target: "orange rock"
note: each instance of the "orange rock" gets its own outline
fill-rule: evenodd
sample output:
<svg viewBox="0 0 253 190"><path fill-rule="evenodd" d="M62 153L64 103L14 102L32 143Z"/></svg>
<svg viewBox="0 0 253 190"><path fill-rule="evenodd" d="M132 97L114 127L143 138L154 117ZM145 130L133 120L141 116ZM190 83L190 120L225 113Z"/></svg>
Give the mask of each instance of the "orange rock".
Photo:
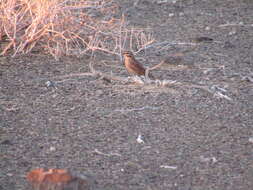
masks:
<svg viewBox="0 0 253 190"><path fill-rule="evenodd" d="M44 169L40 168L39 169L35 169L31 171L27 174L27 180L32 184L36 184L36 183L38 184L42 182L44 178Z"/></svg>
<svg viewBox="0 0 253 190"><path fill-rule="evenodd" d="M27 174L27 179L32 186L35 190L66 190L64 189L73 190L87 190L91 189L94 183L93 179L84 175L76 176L74 176L64 169L54 169L44 170L43 168L39 168L31 171Z"/></svg>
<svg viewBox="0 0 253 190"><path fill-rule="evenodd" d="M44 182L55 183L55 184L58 183L67 183L72 180L72 176L65 170L61 169L51 169L47 172L45 172Z"/></svg>

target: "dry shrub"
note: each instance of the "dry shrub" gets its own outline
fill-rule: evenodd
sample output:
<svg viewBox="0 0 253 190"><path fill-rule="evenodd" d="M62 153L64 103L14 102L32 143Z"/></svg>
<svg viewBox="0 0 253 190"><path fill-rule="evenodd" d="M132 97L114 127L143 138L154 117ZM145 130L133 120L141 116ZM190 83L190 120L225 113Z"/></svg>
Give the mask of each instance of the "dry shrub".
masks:
<svg viewBox="0 0 253 190"><path fill-rule="evenodd" d="M141 50L154 41L151 33L145 29L128 29L124 17L117 16L118 7L117 3L112 0L27 0L1 0L0 5L0 41L4 41L1 48L1 56L10 53L14 56L18 54L28 53L32 50L44 50L57 58L63 55L77 55L82 54L90 50L94 51L97 50L119 55L124 48L130 49L136 52Z"/></svg>

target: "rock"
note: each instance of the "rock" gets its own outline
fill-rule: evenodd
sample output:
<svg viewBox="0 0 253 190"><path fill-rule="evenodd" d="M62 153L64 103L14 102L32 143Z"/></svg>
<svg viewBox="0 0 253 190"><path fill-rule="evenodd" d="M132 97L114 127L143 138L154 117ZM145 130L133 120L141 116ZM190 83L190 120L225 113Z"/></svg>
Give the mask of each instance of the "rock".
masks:
<svg viewBox="0 0 253 190"><path fill-rule="evenodd" d="M42 168L38 168L40 169L35 169L31 171L27 174L27 179L28 181L32 186L34 190L86 190L92 190L94 185L95 180L93 180L90 176L78 174L73 174L70 172L64 169L52 169L46 170Z"/></svg>

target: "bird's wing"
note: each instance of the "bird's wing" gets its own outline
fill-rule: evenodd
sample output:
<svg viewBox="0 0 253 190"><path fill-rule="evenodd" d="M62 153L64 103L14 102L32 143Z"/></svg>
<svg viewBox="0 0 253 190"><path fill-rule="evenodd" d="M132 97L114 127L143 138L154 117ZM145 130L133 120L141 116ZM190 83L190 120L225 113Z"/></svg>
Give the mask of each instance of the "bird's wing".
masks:
<svg viewBox="0 0 253 190"><path fill-rule="evenodd" d="M129 68L133 70L138 74L141 75L145 75L145 69L139 62L135 61L134 63L130 64L129 63Z"/></svg>

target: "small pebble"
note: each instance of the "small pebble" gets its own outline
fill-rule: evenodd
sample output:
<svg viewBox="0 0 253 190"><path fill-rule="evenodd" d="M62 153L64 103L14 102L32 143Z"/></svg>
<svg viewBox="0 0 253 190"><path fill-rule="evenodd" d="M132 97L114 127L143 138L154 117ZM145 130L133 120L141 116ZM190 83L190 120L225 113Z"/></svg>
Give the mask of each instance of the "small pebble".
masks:
<svg viewBox="0 0 253 190"><path fill-rule="evenodd" d="M233 35L236 34L236 30L234 29L235 30L231 30L229 33L229 35Z"/></svg>
<svg viewBox="0 0 253 190"><path fill-rule="evenodd" d="M55 151L57 149L54 147L50 147L49 151L50 150L51 151Z"/></svg>
<svg viewBox="0 0 253 190"><path fill-rule="evenodd" d="M103 90L96 90L96 95L99 96L103 94L104 93Z"/></svg>
<svg viewBox="0 0 253 190"><path fill-rule="evenodd" d="M144 143L144 141L142 137L143 136L139 134L137 140L138 143Z"/></svg>
<svg viewBox="0 0 253 190"><path fill-rule="evenodd" d="M7 173L6 175L10 177L14 176L13 175L12 173Z"/></svg>
<svg viewBox="0 0 253 190"><path fill-rule="evenodd" d="M210 27L208 25L205 29L205 30L209 31L210 29Z"/></svg>
<svg viewBox="0 0 253 190"><path fill-rule="evenodd" d="M180 11L179 16L184 16L184 14L185 13L181 12Z"/></svg>
<svg viewBox="0 0 253 190"><path fill-rule="evenodd" d="M54 82L50 81L48 81L45 83L47 87L54 87L54 85L55 87Z"/></svg>

